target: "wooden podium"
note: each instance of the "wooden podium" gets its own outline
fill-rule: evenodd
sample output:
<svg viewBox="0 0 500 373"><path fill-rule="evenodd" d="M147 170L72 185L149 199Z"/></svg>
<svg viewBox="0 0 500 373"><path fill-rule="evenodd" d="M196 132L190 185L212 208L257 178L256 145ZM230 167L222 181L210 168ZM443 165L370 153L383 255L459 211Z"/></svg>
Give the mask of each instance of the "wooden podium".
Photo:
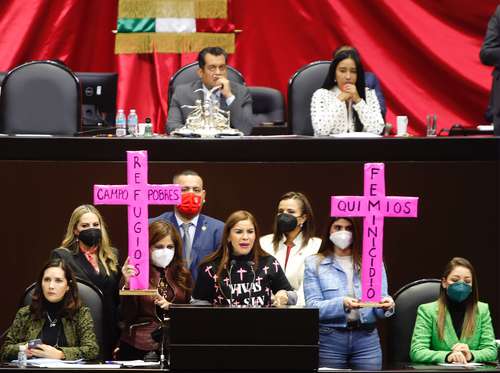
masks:
<svg viewBox="0 0 500 373"><path fill-rule="evenodd" d="M312 371L318 368L319 315L318 309L308 308L248 308L172 305L170 309L170 370L274 370Z"/></svg>

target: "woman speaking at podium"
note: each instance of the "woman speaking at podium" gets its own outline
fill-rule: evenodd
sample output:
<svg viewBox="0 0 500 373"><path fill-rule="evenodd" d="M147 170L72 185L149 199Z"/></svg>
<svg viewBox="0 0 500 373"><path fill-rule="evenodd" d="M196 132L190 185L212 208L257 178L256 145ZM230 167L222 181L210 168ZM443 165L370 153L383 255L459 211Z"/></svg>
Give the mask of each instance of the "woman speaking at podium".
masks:
<svg viewBox="0 0 500 373"><path fill-rule="evenodd" d="M78 294L78 290L75 278L70 268L61 259L52 259L44 266L37 280L32 297L31 305L24 306L17 313L14 321L7 333L2 350L2 360L11 360L16 358L20 349L20 345L27 345L27 357L73 360L80 359L92 360L98 357L99 351L93 326L93 321L89 309L81 304Z"/></svg>
<svg viewBox="0 0 500 373"><path fill-rule="evenodd" d="M231 214L225 223L221 245L214 253L210 255L201 263L198 278L193 293L194 303L205 303L217 305L249 306L294 305L297 300L297 295L289 283L281 267L276 259L261 249L259 242L259 237L257 224L253 215L246 211L241 210Z"/></svg>
<svg viewBox="0 0 500 373"><path fill-rule="evenodd" d="M118 288L119 276L117 250L111 246L105 223L99 211L92 205L81 205L74 210L70 218L61 246L52 251L51 258L62 258L71 268L77 277L92 283L101 290L103 294L104 320L103 325L105 326L102 350L105 359L110 359L118 337L118 329L116 316L119 301Z"/></svg>
<svg viewBox="0 0 500 373"><path fill-rule="evenodd" d="M455 257L447 265L442 277L439 297L437 301L419 306L412 339L410 353L411 361L419 363L459 363L496 361L497 355L497 348L488 305L478 301L478 288L476 275L474 269L469 261L463 258Z"/></svg>
<svg viewBox="0 0 500 373"><path fill-rule="evenodd" d="M350 368L360 370L380 370L382 365L382 353L376 324L377 318L388 317L394 313L394 303L391 297L387 295L387 280L384 268L382 275L382 293L384 297L378 308L362 308L359 299L361 295L361 256L354 221L348 218L333 218L330 222L324 236L318 253L305 259L304 286L306 306L319 308L320 325L319 362L321 367L344 369Z"/></svg>
<svg viewBox="0 0 500 373"><path fill-rule="evenodd" d="M150 351L158 351L160 347L157 341L161 339L161 333L159 329L160 323L167 318L169 305L173 303L189 303L191 295L192 283L191 273L187 268L182 256L183 249L180 237L176 230L170 223L163 220L153 222L149 226L150 270L150 287L158 289L158 295L154 297L148 296L121 296L121 313L123 324L120 341L119 360L142 360ZM129 264L127 260L122 268L124 286L128 287L129 278L135 274L135 267ZM154 334L158 334L158 338L153 338Z"/></svg>

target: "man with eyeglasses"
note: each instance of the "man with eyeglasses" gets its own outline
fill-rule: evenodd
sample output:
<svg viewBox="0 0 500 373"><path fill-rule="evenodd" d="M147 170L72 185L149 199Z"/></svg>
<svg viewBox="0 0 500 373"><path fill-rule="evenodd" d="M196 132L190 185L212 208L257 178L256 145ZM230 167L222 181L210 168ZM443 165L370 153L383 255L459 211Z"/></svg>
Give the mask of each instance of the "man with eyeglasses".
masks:
<svg viewBox="0 0 500 373"><path fill-rule="evenodd" d="M150 219L150 223L157 220L164 220L171 223L179 232L183 242L183 252L187 265L195 282L198 274L198 265L203 258L216 250L221 241L224 224L222 221L213 218L200 213L203 205L205 202L206 192L203 186L203 181L200 175L194 171L190 170L185 170L173 176L173 183L181 185L181 193L182 195L181 204L174 207L174 211L166 212L155 218Z"/></svg>
<svg viewBox="0 0 500 373"><path fill-rule="evenodd" d="M221 88L214 92L216 97L212 98L219 101L221 110L230 111L230 123L232 127L242 131L245 135L249 135L255 122L252 110L252 99L248 88L238 83L228 80L227 75L227 53L221 47L208 47L199 52L198 59L198 69L197 74L201 78L189 83L180 85L176 88L171 100L168 114L167 125L167 132L169 133L185 124L187 118L192 109L186 108L182 108L183 104L193 106L198 98L202 100L206 93L216 86ZM201 88L203 91L193 92Z"/></svg>

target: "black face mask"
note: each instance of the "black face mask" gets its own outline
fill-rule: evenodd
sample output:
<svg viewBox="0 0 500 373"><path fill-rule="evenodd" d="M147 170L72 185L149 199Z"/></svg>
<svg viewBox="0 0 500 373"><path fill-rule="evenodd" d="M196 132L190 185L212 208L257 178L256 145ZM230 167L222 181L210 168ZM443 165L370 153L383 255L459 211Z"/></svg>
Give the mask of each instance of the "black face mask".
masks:
<svg viewBox="0 0 500 373"><path fill-rule="evenodd" d="M298 224L297 218L294 216L290 214L286 213L282 213L278 215L277 222L277 226L278 232L282 234L290 232L296 228Z"/></svg>
<svg viewBox="0 0 500 373"><path fill-rule="evenodd" d="M101 240L101 229L97 228L91 228L82 231L79 233L78 238L82 243L89 247L91 247L95 246L99 244Z"/></svg>

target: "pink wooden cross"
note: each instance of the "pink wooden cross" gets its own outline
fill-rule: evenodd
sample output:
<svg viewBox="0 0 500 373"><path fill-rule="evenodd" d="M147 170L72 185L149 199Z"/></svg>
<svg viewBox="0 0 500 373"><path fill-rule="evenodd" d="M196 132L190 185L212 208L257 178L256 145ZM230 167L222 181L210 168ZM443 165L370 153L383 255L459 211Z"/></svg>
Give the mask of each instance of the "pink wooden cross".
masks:
<svg viewBox="0 0 500 373"><path fill-rule="evenodd" d="M130 290L149 289L149 265L148 220L148 205L177 205L181 203L181 190L179 185L171 184L148 184L148 174L147 151L127 151L127 185L94 185L94 204L99 205L128 205L128 254L130 258L130 262L137 270L137 275L130 279Z"/></svg>
<svg viewBox="0 0 500 373"><path fill-rule="evenodd" d="M382 275L383 235L384 217L404 217L408 218L417 216L418 197L385 196L384 163L366 163L364 167L364 196L331 196L331 217L363 217L362 273L362 302L379 302L381 299Z"/></svg>

